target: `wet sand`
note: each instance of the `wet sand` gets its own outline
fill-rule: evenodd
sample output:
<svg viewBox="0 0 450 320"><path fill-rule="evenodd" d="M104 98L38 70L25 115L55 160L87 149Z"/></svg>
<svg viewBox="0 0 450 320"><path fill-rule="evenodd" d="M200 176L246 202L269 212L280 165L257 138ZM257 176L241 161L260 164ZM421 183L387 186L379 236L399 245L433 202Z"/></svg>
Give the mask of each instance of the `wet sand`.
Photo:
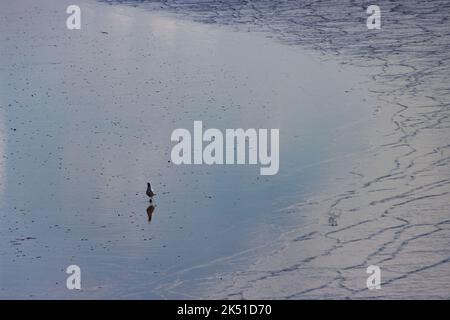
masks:
<svg viewBox="0 0 450 320"><path fill-rule="evenodd" d="M212 278L199 280L199 288L219 283L213 297L240 298L395 298L448 299L450 290L450 231L449 120L449 59L450 31L449 24L450 4L445 1L412 1L397 3L378 1L382 11L382 30L369 33L365 26L365 8L371 3L350 1L267 1L192 3L177 1L143 5L148 8L161 9L207 24L227 25L234 29L255 32L268 32L279 42L309 50L326 60L330 59L357 67L364 74L368 68L377 68L377 72L371 74L370 92L377 94L377 102L371 106L373 113L370 147L354 167L337 181L330 177L327 190L287 209L288 214L324 217L318 222L285 234L281 245L269 255L263 254L244 271L223 275L221 283ZM368 291L365 286L365 268L371 264L379 265L383 271L382 290ZM179 283L169 289L192 287L193 283Z"/></svg>
<svg viewBox="0 0 450 320"><path fill-rule="evenodd" d="M197 4L170 2L132 6L83 1L83 28L72 32L64 28L67 2L43 1L41 6L20 0L2 11L0 65L1 200L0 293L1 298L354 298L448 298L450 284L449 249L448 89L446 11L445 3L418 2L415 6L379 4L388 10L382 31L367 35L362 7L349 2L314 3L268 2ZM170 132L177 127L191 128L194 120L202 120L209 128L280 128L280 173L273 177L260 177L258 167L171 166L170 162ZM65 287L65 266L79 264L83 275L83 291L70 293ZM383 269L382 291L367 291L365 269L371 263ZM150 224L145 189L146 180L151 180L158 195ZM400 13L408 18L401 20L395 17Z"/></svg>
<svg viewBox="0 0 450 320"><path fill-rule="evenodd" d="M65 28L67 2L45 1L39 4L20 1L2 11L1 92L2 154L1 199L0 296L6 298L128 298L195 297L190 290L170 294L163 287L181 279L190 281L242 268L247 263L216 263L232 256L254 257L257 249L269 252L283 233L299 225L305 217L279 213L282 209L324 188L330 174L339 166L344 172L351 162L351 155L363 151L367 146L363 128L368 126L371 111L360 106L368 100L365 79L352 68L317 60L314 56L261 36L216 28L126 6L111 6L92 1L82 1L82 30L70 31ZM170 163L171 132L178 127L192 129L194 120L202 120L207 128L280 128L280 173L267 177L259 176L259 166L175 166ZM72 264L80 265L82 273L82 292L72 292L65 288L65 268ZM156 190L155 207L151 211L145 192L148 179ZM205 287L201 290L206 294L212 287Z"/></svg>

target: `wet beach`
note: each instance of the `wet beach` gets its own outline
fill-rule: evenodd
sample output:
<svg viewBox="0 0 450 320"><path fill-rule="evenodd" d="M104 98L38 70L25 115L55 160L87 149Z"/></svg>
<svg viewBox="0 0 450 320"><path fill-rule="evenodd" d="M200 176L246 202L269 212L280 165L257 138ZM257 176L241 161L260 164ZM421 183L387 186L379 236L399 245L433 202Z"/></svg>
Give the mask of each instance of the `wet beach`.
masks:
<svg viewBox="0 0 450 320"><path fill-rule="evenodd" d="M450 43L449 5L443 1L413 1L403 4L380 1L383 17L381 31L367 32L364 5L353 1L273 1L195 2L79 1L83 11L83 29L73 32L64 27L68 2L44 0L39 4L23 0L2 9L0 65L0 237L0 298L286 298L290 299L331 298L447 298L450 286L449 145L448 47ZM171 133L176 128L191 128L197 119L214 128L280 128L280 172L273 177L260 176L258 166L176 166L170 163ZM71 292L65 288L66 266L79 264L83 273L83 291ZM372 263L383 268L383 290L367 291L365 268ZM157 192L154 208L150 208L144 190L149 179Z"/></svg>

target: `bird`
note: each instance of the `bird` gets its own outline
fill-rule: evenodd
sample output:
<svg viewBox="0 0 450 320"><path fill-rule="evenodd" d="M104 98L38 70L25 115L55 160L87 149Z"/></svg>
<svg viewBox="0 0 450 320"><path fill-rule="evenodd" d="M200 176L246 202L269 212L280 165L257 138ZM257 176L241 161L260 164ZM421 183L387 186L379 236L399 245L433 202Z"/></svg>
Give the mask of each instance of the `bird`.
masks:
<svg viewBox="0 0 450 320"><path fill-rule="evenodd" d="M151 187L150 182L147 182L147 187L146 194L150 199L151 202L152 198L152 197L156 195Z"/></svg>

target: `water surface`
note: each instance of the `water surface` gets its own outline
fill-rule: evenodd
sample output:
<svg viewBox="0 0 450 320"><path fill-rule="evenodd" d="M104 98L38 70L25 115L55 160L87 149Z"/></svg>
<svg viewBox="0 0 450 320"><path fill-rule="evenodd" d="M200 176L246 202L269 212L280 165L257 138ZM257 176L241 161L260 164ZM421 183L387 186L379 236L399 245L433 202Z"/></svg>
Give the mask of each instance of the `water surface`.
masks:
<svg viewBox="0 0 450 320"><path fill-rule="evenodd" d="M0 296L4 298L132 298L189 297L189 290L171 295L157 289L165 282L215 276L216 272L243 268L244 263L222 265L211 261L249 250L269 250L285 230L317 218L283 213L283 209L325 188L331 176L351 165L351 156L367 148L365 130L370 112L364 76L334 62L325 62L294 47L289 47L262 36L179 20L161 14L123 6L115 6L83 1L83 26L81 31L69 31L64 26L66 2L57 1L19 1L2 6L0 24L0 153ZM175 166L170 163L171 133L176 128L193 129L193 120L202 120L206 128L280 128L280 172L274 176L259 176L259 166L207 165ZM80 265L82 272L82 292L71 292L65 288L65 268L72 264ZM156 206L150 223L147 216L148 201L144 192L149 179L157 192Z"/></svg>

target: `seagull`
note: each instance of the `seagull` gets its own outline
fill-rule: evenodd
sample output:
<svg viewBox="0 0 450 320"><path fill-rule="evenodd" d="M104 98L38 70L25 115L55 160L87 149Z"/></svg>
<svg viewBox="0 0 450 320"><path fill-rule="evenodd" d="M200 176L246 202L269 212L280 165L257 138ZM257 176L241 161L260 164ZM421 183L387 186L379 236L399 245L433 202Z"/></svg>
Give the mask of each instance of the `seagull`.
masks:
<svg viewBox="0 0 450 320"><path fill-rule="evenodd" d="M156 195L153 191L149 182L147 182L147 187L146 194L149 198L150 196L150 200L151 202L151 198Z"/></svg>

